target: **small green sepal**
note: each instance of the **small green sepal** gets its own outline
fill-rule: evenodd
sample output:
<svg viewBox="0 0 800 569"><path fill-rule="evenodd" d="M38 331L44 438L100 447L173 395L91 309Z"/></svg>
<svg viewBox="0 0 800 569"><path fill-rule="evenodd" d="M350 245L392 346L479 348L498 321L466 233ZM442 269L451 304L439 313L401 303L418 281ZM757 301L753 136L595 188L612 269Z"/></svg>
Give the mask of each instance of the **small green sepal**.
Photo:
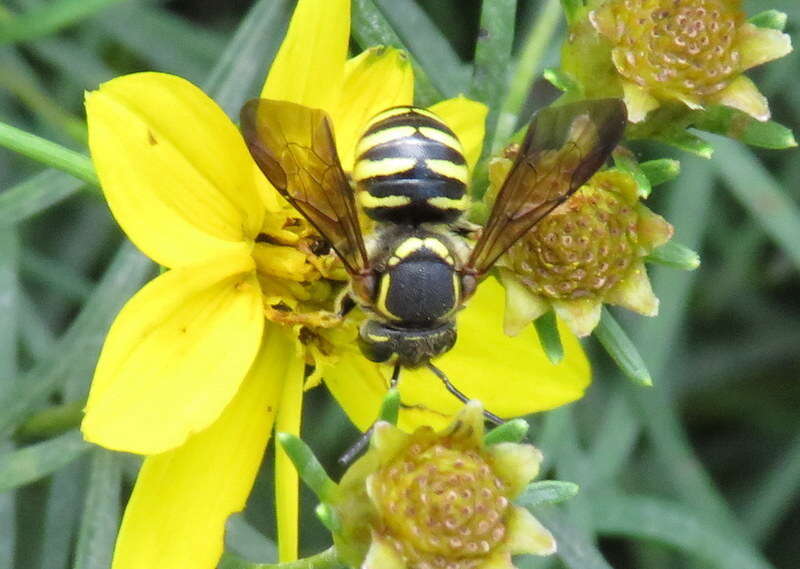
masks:
<svg viewBox="0 0 800 569"><path fill-rule="evenodd" d="M275 436L292 461L301 478L316 495L321 502L330 501L338 485L330 478L311 450L299 437L286 433L279 433Z"/></svg>
<svg viewBox="0 0 800 569"><path fill-rule="evenodd" d="M632 177L636 184L639 197L646 198L651 194L652 186L648 176L644 173L634 155L631 151L623 147L617 147L613 153L613 159L616 167L620 170L628 174Z"/></svg>
<svg viewBox="0 0 800 569"><path fill-rule="evenodd" d="M784 31L788 20L787 14L774 9L770 9L759 13L751 17L748 21L755 26L762 28L772 29L780 31Z"/></svg>
<svg viewBox="0 0 800 569"><path fill-rule="evenodd" d="M529 424L524 419L518 418L506 422L488 432L484 438L485 445L492 445L503 442L519 443L525 438L529 430Z"/></svg>
<svg viewBox="0 0 800 569"><path fill-rule="evenodd" d="M380 409L379 420L387 422L393 425L396 425L398 419L400 404L401 403L399 390L395 388L388 391L384 398Z"/></svg>
<svg viewBox="0 0 800 569"><path fill-rule="evenodd" d="M648 387L652 387L652 379L644 361L634 344L622 328L613 317L609 311L604 306L599 324L593 333L605 350L627 377L639 385Z"/></svg>
<svg viewBox="0 0 800 569"><path fill-rule="evenodd" d="M699 254L685 246L670 240L664 245L656 249L646 257L646 261L684 270L695 270L700 266L701 262Z"/></svg>
<svg viewBox="0 0 800 569"><path fill-rule="evenodd" d="M753 146L778 150L796 147L797 142L793 133L790 129L774 121L760 121L741 111L723 106L713 106L702 112L697 112L693 124L695 128L729 137Z"/></svg>
<svg viewBox="0 0 800 569"><path fill-rule="evenodd" d="M574 81L570 75L557 68L548 68L543 71L543 77L555 87L560 90L566 93L579 93L581 90L579 85Z"/></svg>
<svg viewBox="0 0 800 569"><path fill-rule="evenodd" d="M554 310L550 310L533 321L537 333L541 347L552 364L557 365L563 361L564 353L557 324L556 316Z"/></svg>
<svg viewBox="0 0 800 569"><path fill-rule="evenodd" d="M670 181L674 179L680 174L681 166L679 160L669 159L658 159L640 163L639 167L644 174L648 178L651 188Z"/></svg>
<svg viewBox="0 0 800 569"><path fill-rule="evenodd" d="M696 155L709 160L713 155L714 150L711 144L707 141L684 130L673 130L675 131L659 133L654 139L679 149Z"/></svg>
<svg viewBox="0 0 800 569"><path fill-rule="evenodd" d="M580 11L584 8L584 4L583 0L561 0L562 7L565 13L567 23L571 25L578 17L580 13Z"/></svg>
<svg viewBox="0 0 800 569"><path fill-rule="evenodd" d="M341 524L335 511L329 504L323 502L318 504L315 509L315 514L326 528L332 533L339 533L341 530Z"/></svg>
<svg viewBox="0 0 800 569"><path fill-rule="evenodd" d="M514 501L518 504L529 509L538 507L547 504L554 504L563 502L573 497L578 494L580 487L576 484L571 482L554 480L543 480L529 484L523 493Z"/></svg>

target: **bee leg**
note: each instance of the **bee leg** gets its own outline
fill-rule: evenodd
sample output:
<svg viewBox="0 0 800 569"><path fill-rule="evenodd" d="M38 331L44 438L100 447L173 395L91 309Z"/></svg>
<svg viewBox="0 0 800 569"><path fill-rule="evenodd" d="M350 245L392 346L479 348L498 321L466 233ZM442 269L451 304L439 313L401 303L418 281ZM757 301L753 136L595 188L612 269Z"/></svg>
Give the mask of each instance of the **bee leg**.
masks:
<svg viewBox="0 0 800 569"><path fill-rule="evenodd" d="M454 386L442 371L431 363L428 362L427 366L444 384L448 391L462 402L467 404L470 399ZM486 409L482 412L487 420L496 425L500 425L506 422Z"/></svg>
<svg viewBox="0 0 800 569"><path fill-rule="evenodd" d="M374 423L337 461L343 465L347 465L351 463L355 457L357 455L363 450L368 443L374 429ZM390 383L390 389L395 388L399 382L399 377L401 368L399 364L395 364Z"/></svg>

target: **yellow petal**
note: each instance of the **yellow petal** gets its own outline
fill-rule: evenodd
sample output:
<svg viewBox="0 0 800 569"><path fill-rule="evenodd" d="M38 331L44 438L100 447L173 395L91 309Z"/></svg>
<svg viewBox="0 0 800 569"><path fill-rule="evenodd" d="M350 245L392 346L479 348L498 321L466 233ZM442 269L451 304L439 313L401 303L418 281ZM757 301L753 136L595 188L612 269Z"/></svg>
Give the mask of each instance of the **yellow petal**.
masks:
<svg viewBox="0 0 800 569"><path fill-rule="evenodd" d="M557 548L555 540L549 531L527 510L518 506L514 506L508 520L509 538L508 548L512 554L525 554L548 555L555 553Z"/></svg>
<svg viewBox="0 0 800 569"><path fill-rule="evenodd" d="M223 549L224 526L228 515L243 508L258 470L271 429L292 344L277 328L266 329L260 352L239 391L217 420L207 429L190 437L185 444L173 450L146 459L127 507L116 545L112 569L214 569Z"/></svg>
<svg viewBox="0 0 800 569"><path fill-rule="evenodd" d="M541 349L533 325L512 339L502 332L503 307L503 288L493 279L488 279L479 286L478 292L458 318L458 341L452 351L433 362L447 374L454 385L470 398L480 400L486 409L505 418L518 416L559 406L581 397L590 380L589 364L577 339L561 325L560 330L566 356L560 365L551 364ZM364 431L376 419L380 405L386 391L391 367L374 365L354 352L341 358L339 365L326 372L325 380L331 392L357 427ZM439 429L448 425L451 419L463 406L428 369L403 370L400 377L401 397L405 407L400 410L399 426L407 433L423 423Z"/></svg>
<svg viewBox="0 0 800 569"><path fill-rule="evenodd" d="M297 559L298 552L299 484L297 471L286 453L280 446L276 447L275 485L279 562L293 561ZM276 422L276 431L300 436L303 386L305 359L293 353L284 381L284 388L281 399Z"/></svg>
<svg viewBox="0 0 800 569"><path fill-rule="evenodd" d="M715 101L720 104L740 110L763 122L769 120L771 115L767 99L759 90L757 86L747 76L741 75L715 97Z"/></svg>
<svg viewBox="0 0 800 569"><path fill-rule="evenodd" d="M245 240L254 238L262 225L263 209L251 176L252 161L236 128L217 105L201 91L186 80L161 73L139 73L113 79L86 96L90 151L104 192L114 216L133 242L151 258L168 267L186 266L232 250L246 250Z"/></svg>
<svg viewBox="0 0 800 569"><path fill-rule="evenodd" d="M288 101L331 112L338 99L338 92L342 82L349 40L350 18L350 0L299 0L293 15L286 35L270 70L260 97Z"/></svg>
<svg viewBox="0 0 800 569"><path fill-rule="evenodd" d="M387 47L372 47L346 63L344 73L344 81L340 98L332 114L335 127L338 151L341 162L345 171L351 171L353 166L355 147L366 123L376 114L390 107L411 105L413 101L413 72L407 55L399 50Z"/></svg>
<svg viewBox="0 0 800 569"><path fill-rule="evenodd" d="M464 149L465 156L471 171L481 156L485 132L485 124L488 108L482 103L460 96L442 101L430 107L431 111L438 115L457 135Z"/></svg>
<svg viewBox="0 0 800 569"><path fill-rule="evenodd" d="M737 29L737 48L741 56L740 66L742 71L785 56L792 51L791 36L778 30L758 27L750 23L745 23Z"/></svg>
<svg viewBox="0 0 800 569"><path fill-rule="evenodd" d="M201 265L168 271L146 285L124 307L111 327L97 366L82 427L86 439L111 449L146 454L160 453L180 445L191 435L209 426L219 415L237 391L258 350L264 321L260 290L249 257L229 256Z"/></svg>

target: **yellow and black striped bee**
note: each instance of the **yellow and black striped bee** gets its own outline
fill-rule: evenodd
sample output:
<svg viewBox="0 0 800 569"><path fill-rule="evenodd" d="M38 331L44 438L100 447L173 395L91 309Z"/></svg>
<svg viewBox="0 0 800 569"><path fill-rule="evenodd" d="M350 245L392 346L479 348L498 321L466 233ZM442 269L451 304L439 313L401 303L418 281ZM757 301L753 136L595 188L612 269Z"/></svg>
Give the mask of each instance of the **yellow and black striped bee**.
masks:
<svg viewBox="0 0 800 569"><path fill-rule="evenodd" d="M465 237L462 221L469 207L467 165L458 136L430 111L413 107L390 108L370 120L356 148L356 160L350 180L338 160L332 123L326 112L282 101L259 99L248 101L241 113L242 132L253 158L274 187L312 224L337 253L351 278L349 295L368 315L360 330L361 352L372 361L395 364L394 385L402 367L428 366L460 400L467 400L430 361L451 349L456 341L455 316L499 257L529 229L577 190L607 159L622 137L627 119L624 103L613 99L578 102L544 109L534 117L509 173L496 198L490 217L473 247ZM359 208L374 221L374 230L364 238L359 220Z"/></svg>

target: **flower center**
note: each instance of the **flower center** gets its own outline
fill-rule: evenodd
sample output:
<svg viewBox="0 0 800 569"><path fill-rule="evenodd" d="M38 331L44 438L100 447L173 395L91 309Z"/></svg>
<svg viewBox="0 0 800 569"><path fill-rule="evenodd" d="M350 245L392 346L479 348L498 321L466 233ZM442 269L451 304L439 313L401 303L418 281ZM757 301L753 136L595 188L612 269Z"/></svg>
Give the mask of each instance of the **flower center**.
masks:
<svg viewBox="0 0 800 569"><path fill-rule="evenodd" d="M615 17L614 30L614 62L619 72L629 80L661 94L678 93L690 96L707 96L724 89L739 70L740 52L735 48L737 28L743 19L741 12L722 0L613 0L612 8Z"/></svg>
<svg viewBox="0 0 800 569"><path fill-rule="evenodd" d="M636 213L618 192L595 182L584 187L567 202L546 218L508 251L507 258L511 268L532 291L550 298L566 300L599 296L613 287L626 275L636 257L638 237Z"/></svg>
<svg viewBox="0 0 800 569"><path fill-rule="evenodd" d="M505 519L509 506L504 486L477 451L454 449L439 441L426 448L420 443L413 444L408 451L377 473L373 498L383 522L386 536L412 569L473 569L504 540L506 533Z"/></svg>

